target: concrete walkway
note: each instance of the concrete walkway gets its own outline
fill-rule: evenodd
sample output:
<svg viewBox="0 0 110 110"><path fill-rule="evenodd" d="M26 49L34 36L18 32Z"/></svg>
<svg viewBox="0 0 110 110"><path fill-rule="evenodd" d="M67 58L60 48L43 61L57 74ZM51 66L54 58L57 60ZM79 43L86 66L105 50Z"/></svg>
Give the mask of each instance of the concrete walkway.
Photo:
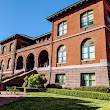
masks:
<svg viewBox="0 0 110 110"><path fill-rule="evenodd" d="M0 95L0 106L2 106L6 104L8 104L15 101L22 99L26 96L26 93L22 92L21 91L18 95L12 94L10 95L6 94L6 91L2 91Z"/></svg>

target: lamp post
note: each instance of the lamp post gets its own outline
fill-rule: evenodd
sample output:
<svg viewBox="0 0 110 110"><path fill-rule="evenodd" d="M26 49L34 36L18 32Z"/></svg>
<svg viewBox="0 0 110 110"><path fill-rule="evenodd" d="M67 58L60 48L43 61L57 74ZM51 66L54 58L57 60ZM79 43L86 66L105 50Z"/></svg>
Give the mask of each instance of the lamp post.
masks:
<svg viewBox="0 0 110 110"><path fill-rule="evenodd" d="M3 71L4 63L1 67L1 71L0 78L0 95L1 93L1 89L2 79Z"/></svg>

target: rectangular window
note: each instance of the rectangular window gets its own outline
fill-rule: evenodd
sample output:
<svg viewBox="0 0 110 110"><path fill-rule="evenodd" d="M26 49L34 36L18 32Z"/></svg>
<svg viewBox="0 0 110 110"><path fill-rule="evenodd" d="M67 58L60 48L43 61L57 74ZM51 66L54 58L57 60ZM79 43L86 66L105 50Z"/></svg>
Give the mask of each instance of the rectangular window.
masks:
<svg viewBox="0 0 110 110"><path fill-rule="evenodd" d="M95 73L88 73L90 74L86 73L82 73L81 76L81 86L95 86L96 85L95 82Z"/></svg>
<svg viewBox="0 0 110 110"><path fill-rule="evenodd" d="M95 59L95 47L93 46L88 46L86 47L82 47L82 60L91 59Z"/></svg>
<svg viewBox="0 0 110 110"><path fill-rule="evenodd" d="M65 84L65 74L57 74L56 77L56 83L60 84L62 84L60 85Z"/></svg>
<svg viewBox="0 0 110 110"><path fill-rule="evenodd" d="M63 52L59 52L58 55L58 63L65 63L66 61L66 51L61 51Z"/></svg>
<svg viewBox="0 0 110 110"><path fill-rule="evenodd" d="M95 50L94 46L90 46L89 49L90 54L89 52L89 58L91 59L95 59Z"/></svg>
<svg viewBox="0 0 110 110"><path fill-rule="evenodd" d="M67 33L67 22L65 21L66 22L61 22L58 26L58 36L61 36Z"/></svg>
<svg viewBox="0 0 110 110"><path fill-rule="evenodd" d="M81 15L81 28L85 28L91 25L93 25L94 21L93 15L93 11L89 11Z"/></svg>
<svg viewBox="0 0 110 110"><path fill-rule="evenodd" d="M6 47L4 46L2 50L2 54L5 54L6 52Z"/></svg>
<svg viewBox="0 0 110 110"><path fill-rule="evenodd" d="M10 50L8 51L12 52L13 50L13 46L14 46L12 42L10 45Z"/></svg>

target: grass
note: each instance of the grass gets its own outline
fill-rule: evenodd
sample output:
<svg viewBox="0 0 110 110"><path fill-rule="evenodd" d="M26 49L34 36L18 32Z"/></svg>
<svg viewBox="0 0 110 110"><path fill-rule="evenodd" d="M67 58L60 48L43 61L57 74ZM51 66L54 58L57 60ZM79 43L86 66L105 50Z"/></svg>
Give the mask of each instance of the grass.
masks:
<svg viewBox="0 0 110 110"><path fill-rule="evenodd" d="M3 106L0 107L0 110L97 110L99 108L103 108L101 107L110 105L110 101L100 100L85 98L81 98L70 96L54 94L50 93L41 92L38 92L34 93L28 93L27 97L26 97L20 101L14 102L10 104Z"/></svg>

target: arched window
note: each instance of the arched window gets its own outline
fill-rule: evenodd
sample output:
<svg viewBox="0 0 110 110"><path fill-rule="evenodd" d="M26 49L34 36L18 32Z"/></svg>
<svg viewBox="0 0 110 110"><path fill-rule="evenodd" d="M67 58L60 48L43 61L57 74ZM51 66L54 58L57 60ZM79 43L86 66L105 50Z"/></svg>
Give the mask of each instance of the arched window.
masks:
<svg viewBox="0 0 110 110"><path fill-rule="evenodd" d="M83 41L82 46L82 60L93 59L95 59L95 48L94 43L92 39L87 39Z"/></svg>
<svg viewBox="0 0 110 110"><path fill-rule="evenodd" d="M6 46L4 46L2 50L2 54L5 54L6 52Z"/></svg>
<svg viewBox="0 0 110 110"><path fill-rule="evenodd" d="M40 67L48 67L49 65L49 56L47 51L46 50L42 50L44 51L41 51L38 58L39 66Z"/></svg>
<svg viewBox="0 0 110 110"><path fill-rule="evenodd" d="M4 66L4 61L3 60L1 61L0 70L2 70Z"/></svg>
<svg viewBox="0 0 110 110"><path fill-rule="evenodd" d="M14 46L12 42L10 45L10 52L14 51L13 50L13 46Z"/></svg>
<svg viewBox="0 0 110 110"><path fill-rule="evenodd" d="M66 46L60 46L58 50L58 63L65 63L66 61Z"/></svg>
<svg viewBox="0 0 110 110"><path fill-rule="evenodd" d="M21 56L19 56L17 60L16 70L17 69L18 70L23 69L23 57Z"/></svg>
<svg viewBox="0 0 110 110"><path fill-rule="evenodd" d="M11 57L8 61L7 69L11 69Z"/></svg>
<svg viewBox="0 0 110 110"><path fill-rule="evenodd" d="M58 36L61 36L67 33L67 22L65 21L63 22L61 22L58 26Z"/></svg>
<svg viewBox="0 0 110 110"><path fill-rule="evenodd" d="M88 11L82 14L81 17L81 28L85 28L89 26L94 24L93 11L93 10L89 11Z"/></svg>

